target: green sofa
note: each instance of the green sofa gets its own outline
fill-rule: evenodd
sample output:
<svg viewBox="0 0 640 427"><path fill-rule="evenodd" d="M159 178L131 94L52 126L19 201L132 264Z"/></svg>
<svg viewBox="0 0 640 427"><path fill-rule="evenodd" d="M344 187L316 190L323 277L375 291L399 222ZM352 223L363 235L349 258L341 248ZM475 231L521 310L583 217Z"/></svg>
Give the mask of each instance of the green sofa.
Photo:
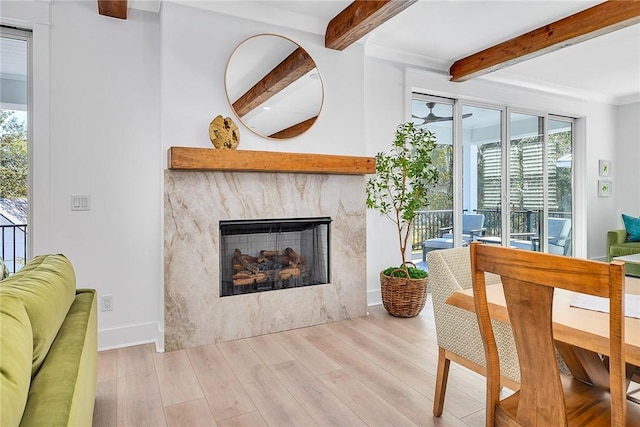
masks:
<svg viewBox="0 0 640 427"><path fill-rule="evenodd" d="M97 308L95 290L76 289L75 274L71 263L62 255L43 255L34 258L18 272L0 282L0 427L23 426L91 426L97 381Z"/></svg>
<svg viewBox="0 0 640 427"><path fill-rule="evenodd" d="M610 261L615 257L640 253L640 242L627 242L627 233L626 229L615 229L607 232L607 260ZM640 265L628 263L625 266L626 275L639 276L640 278Z"/></svg>

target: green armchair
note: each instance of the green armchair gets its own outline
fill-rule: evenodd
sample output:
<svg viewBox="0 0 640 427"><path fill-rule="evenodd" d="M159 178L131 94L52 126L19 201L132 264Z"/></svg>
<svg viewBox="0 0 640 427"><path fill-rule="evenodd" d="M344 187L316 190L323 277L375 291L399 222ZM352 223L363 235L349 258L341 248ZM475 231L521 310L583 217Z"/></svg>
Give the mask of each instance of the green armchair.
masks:
<svg viewBox="0 0 640 427"><path fill-rule="evenodd" d="M607 261L611 261L615 257L640 253L640 242L627 242L627 233L626 229L619 229L615 230L607 231ZM627 263L625 267L627 275L631 275L640 277L640 265Z"/></svg>

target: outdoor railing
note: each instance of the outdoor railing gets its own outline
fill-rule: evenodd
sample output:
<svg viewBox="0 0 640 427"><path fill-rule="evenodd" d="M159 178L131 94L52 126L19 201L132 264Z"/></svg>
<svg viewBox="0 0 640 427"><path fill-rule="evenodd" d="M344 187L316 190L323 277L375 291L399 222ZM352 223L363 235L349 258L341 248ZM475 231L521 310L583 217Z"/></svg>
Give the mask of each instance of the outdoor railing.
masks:
<svg viewBox="0 0 640 427"><path fill-rule="evenodd" d="M423 242L428 239L438 237L438 229L453 226L453 210L425 210L420 211L414 222L412 237L412 246L413 250L420 250ZM536 232L539 228L539 220L541 212L532 210L517 210L511 212L511 227L510 229L512 233L529 233ZM484 226L486 230L485 234L491 236L496 236L501 234L501 211L498 209L478 209L473 211L485 215L485 219ZM548 216L555 218L572 218L571 212L557 212L549 212Z"/></svg>
<svg viewBox="0 0 640 427"><path fill-rule="evenodd" d="M27 258L27 224L11 224L9 225L0 225L0 255L8 268L10 273L14 273L24 266Z"/></svg>
<svg viewBox="0 0 640 427"><path fill-rule="evenodd" d="M438 237L438 229L451 226L453 221L453 210L424 210L419 212L418 216L414 219L412 234L412 249L417 250L421 249L422 242L430 238Z"/></svg>

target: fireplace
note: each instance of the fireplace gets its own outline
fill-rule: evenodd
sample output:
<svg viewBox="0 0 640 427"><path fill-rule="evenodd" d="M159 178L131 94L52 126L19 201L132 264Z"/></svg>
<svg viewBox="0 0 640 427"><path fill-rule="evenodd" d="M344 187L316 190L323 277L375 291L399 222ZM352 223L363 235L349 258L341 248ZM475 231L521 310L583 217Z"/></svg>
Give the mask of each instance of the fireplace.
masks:
<svg viewBox="0 0 640 427"><path fill-rule="evenodd" d="M315 218L268 219L252 220L220 220L220 297L243 294L324 284L329 283L330 274L329 269L330 227L331 219L327 217Z"/></svg>
<svg viewBox="0 0 640 427"><path fill-rule="evenodd" d="M293 329L366 315L366 264L365 245L366 207L364 202L365 178L361 175L202 171L184 171L166 170L165 175L164 255L165 259L164 330L165 351L169 351ZM312 257L302 245L294 241L273 243L260 242L255 246L233 243L230 249L223 249L221 224L232 224L235 220L255 222L255 218L265 218L265 212L291 229L303 228L292 219L302 219L304 225L310 217L321 222L318 233L326 249L315 251L327 260L327 265L314 268L308 280L326 283L307 286L291 286L292 280L275 281L272 286L278 290L253 292L231 296L222 296L223 273L223 268L233 267L229 257L237 247L241 253L257 258L261 251L279 251L280 256L289 247L309 263ZM326 277L315 279L315 274L321 270ZM256 233L264 237L269 233Z"/></svg>

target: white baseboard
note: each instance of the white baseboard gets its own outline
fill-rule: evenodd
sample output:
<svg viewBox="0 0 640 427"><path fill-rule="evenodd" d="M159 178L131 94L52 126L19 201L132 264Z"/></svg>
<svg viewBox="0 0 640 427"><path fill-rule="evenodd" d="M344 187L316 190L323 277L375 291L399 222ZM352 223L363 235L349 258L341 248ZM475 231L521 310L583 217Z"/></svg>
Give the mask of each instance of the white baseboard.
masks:
<svg viewBox="0 0 640 427"><path fill-rule="evenodd" d="M157 352L164 352L164 332L159 323L155 322L132 325L117 328L103 329L98 331L98 350L100 351L120 348L150 343L154 343Z"/></svg>
<svg viewBox="0 0 640 427"><path fill-rule="evenodd" d="M381 291L380 289L378 289L371 291L367 291L367 306L371 306L380 305L382 304Z"/></svg>

